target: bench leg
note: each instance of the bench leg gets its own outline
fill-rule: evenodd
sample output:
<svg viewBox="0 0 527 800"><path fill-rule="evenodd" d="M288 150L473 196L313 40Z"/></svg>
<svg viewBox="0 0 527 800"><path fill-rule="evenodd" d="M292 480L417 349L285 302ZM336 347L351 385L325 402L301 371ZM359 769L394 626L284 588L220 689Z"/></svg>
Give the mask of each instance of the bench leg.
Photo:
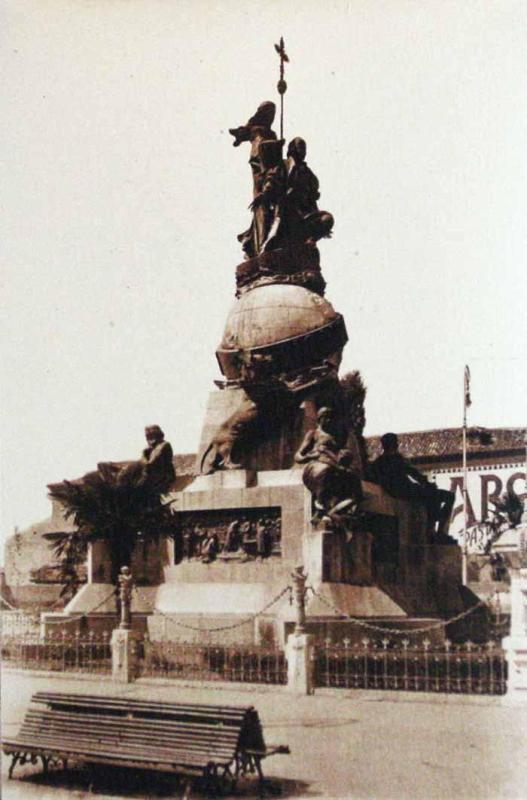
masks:
<svg viewBox="0 0 527 800"><path fill-rule="evenodd" d="M229 764L223 769L223 773L221 777L221 786L222 794L226 795L230 795L235 793L237 782L237 776L233 774Z"/></svg>
<svg viewBox="0 0 527 800"><path fill-rule="evenodd" d="M8 771L8 777L10 780L13 776L13 772L15 767L17 763L23 765L27 763L36 764L38 763L38 758L40 757L44 763L45 756L38 756L37 754L28 752L20 751L16 752L12 753L12 761Z"/></svg>
<svg viewBox="0 0 527 800"><path fill-rule="evenodd" d="M204 775L205 789L208 797L214 798L218 797L219 781L218 779L217 768L215 765L208 765L204 771Z"/></svg>
<svg viewBox="0 0 527 800"><path fill-rule="evenodd" d="M261 763L261 759L257 756L254 757L254 762L258 776L258 780L259 792L261 798L265 797L265 779L262 768Z"/></svg>
<svg viewBox="0 0 527 800"><path fill-rule="evenodd" d="M49 771L49 764L50 758L46 756L42 755L40 757L42 761L43 767L43 775L47 775Z"/></svg>
<svg viewBox="0 0 527 800"><path fill-rule="evenodd" d="M184 790L182 796L182 800L189 800L191 796L192 781L193 780L189 779L185 782L185 785Z"/></svg>
<svg viewBox="0 0 527 800"><path fill-rule="evenodd" d="M21 759L21 752L17 752L12 754L12 760L8 773L8 779L12 779L13 775L13 771L15 766Z"/></svg>

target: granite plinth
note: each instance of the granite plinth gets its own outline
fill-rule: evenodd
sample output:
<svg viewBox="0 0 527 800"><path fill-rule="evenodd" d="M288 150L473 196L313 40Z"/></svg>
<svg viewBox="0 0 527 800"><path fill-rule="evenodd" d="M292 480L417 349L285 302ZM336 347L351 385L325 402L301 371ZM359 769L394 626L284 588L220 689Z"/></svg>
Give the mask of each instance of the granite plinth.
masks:
<svg viewBox="0 0 527 800"><path fill-rule="evenodd" d="M172 624L172 637L185 638L177 628L178 621L187 625L187 631L198 626L206 636L218 636L214 628L232 625L260 612L290 583L291 572L299 564L305 565L310 585L327 600L328 604L310 595L306 609L308 631L319 638L327 636L329 631L353 639L365 630L342 619L340 612L381 625L410 630L445 613L455 613L463 608L462 600L456 592L461 573L459 547L431 545L424 509L419 506L391 498L375 485L363 481L366 514L363 528L349 537L313 523L311 494L303 486L301 468L282 470L236 470L199 477L182 492L172 495L174 513L205 515L218 508L239 518L252 509L279 508L281 523L281 552L261 560L242 560L231 554L207 564L194 560L186 560L164 568L165 583L158 588L156 611L171 619L173 623L161 623L151 618L149 624L151 636L165 635ZM267 640L282 644L292 630L293 620L290 604L284 598L265 612ZM255 641L259 627L256 619L252 626L247 624L228 630L229 641ZM440 630L434 637L442 638Z"/></svg>
<svg viewBox="0 0 527 800"><path fill-rule="evenodd" d="M377 486L363 481L365 517L362 526L351 538L312 521L312 497L303 484L301 467L278 470L244 470L222 471L198 477L183 490L167 496L176 520L192 519L192 524L220 519L223 532L229 519L272 517L279 521L280 540L267 557L260 559L239 551L220 554L211 563L184 558L171 539L162 539L145 554L145 542L137 541L132 559L134 578L139 574L146 585L135 588L132 609L134 630L147 628L152 639L284 644L295 622L288 594L280 595L291 582L291 573L300 563L306 567L309 584L329 602L329 606L310 594L307 605L307 630L319 639L329 635L354 639L365 630L342 618L341 613L383 626L409 629L422 626L427 619L448 618L462 609L460 549L455 545L436 545L430 542L423 508L389 497ZM64 618L86 614L88 630L109 630L116 625L115 600L106 574L110 555L104 542L90 548L88 573L90 581L67 606Z"/></svg>
<svg viewBox="0 0 527 800"><path fill-rule="evenodd" d="M120 623L116 605L115 588L111 583L86 583L60 613L42 613L41 618L42 631L54 635L64 632L68 635L72 635L78 632L82 634L90 632L97 634L111 631ZM153 611L155 606L156 586L141 586L134 590L132 600L132 629L139 632L146 630L147 618Z"/></svg>

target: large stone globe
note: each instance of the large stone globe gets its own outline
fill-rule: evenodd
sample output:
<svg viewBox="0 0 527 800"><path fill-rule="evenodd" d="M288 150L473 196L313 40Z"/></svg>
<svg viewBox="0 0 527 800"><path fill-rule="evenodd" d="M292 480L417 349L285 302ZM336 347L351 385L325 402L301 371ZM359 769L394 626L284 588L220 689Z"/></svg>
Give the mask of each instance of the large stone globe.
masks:
<svg viewBox="0 0 527 800"><path fill-rule="evenodd" d="M269 284L249 290L235 302L229 313L222 340L217 352L218 360L223 373L231 381L253 375L257 381L262 375L287 374L319 365L329 358L338 358L347 339L346 331L343 319L323 297L301 286L284 284Z"/></svg>

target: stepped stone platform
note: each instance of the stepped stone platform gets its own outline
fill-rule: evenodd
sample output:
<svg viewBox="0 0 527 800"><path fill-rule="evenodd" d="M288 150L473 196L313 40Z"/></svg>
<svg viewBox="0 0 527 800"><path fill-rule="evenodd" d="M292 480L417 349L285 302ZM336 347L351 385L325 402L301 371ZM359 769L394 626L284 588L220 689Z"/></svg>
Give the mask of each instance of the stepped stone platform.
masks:
<svg viewBox="0 0 527 800"><path fill-rule="evenodd" d="M284 588L291 584L291 572L300 564L304 564L310 584L327 602L310 592L306 600L307 630L320 639L328 637L358 640L365 635L364 629L345 620L339 612L388 627L411 629L441 617L449 617L463 609L461 591L461 553L457 545L439 545L429 542L424 511L416 505L391 498L376 485L363 481L365 524L348 543L344 535L330 531L320 524L312 525L312 499L302 482L302 470L298 468L263 471L243 470L221 471L198 477L183 490L166 497L182 525L200 520L225 527L230 520L246 516L273 513L280 524L279 546L268 557L260 560L230 553L207 564L199 560L180 560L174 538L147 544L138 540L133 557L140 585L134 590L132 606L136 630L147 630L152 639L254 644L262 643L282 645L294 626L294 609ZM66 625L64 629L110 630L115 623L115 605L109 575L110 558L104 542L98 542L90 546L88 581L61 614L46 615L54 632L61 628L56 621L85 614L87 619Z"/></svg>

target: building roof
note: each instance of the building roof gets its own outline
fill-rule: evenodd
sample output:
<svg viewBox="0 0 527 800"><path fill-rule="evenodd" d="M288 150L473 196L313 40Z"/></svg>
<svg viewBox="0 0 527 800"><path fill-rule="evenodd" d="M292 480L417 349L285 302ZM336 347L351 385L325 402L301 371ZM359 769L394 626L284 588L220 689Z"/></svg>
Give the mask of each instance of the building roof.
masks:
<svg viewBox="0 0 527 800"><path fill-rule="evenodd" d="M462 427L426 430L422 431L397 433L400 452L407 458L418 463L438 463L444 461L456 461L462 457ZM526 445L527 428L488 428L472 426L468 428L467 449L469 459L473 460L479 457L508 456L524 456ZM178 477L194 474L196 454L175 454L174 464ZM373 461L382 451L379 435L366 437L369 458Z"/></svg>
<svg viewBox="0 0 527 800"><path fill-rule="evenodd" d="M398 433L399 445L400 452L409 459L416 461L432 461L451 460L462 455L462 427L427 430L414 432ZM467 453L471 456L495 455L499 453L508 454L521 454L526 448L525 439L527 428L495 428L469 427L467 434ZM373 459L381 453L380 436L371 436L366 438L369 456Z"/></svg>
<svg viewBox="0 0 527 800"><path fill-rule="evenodd" d="M196 457L196 453L179 454L175 453L173 461L176 475L188 475L193 474L195 465Z"/></svg>

